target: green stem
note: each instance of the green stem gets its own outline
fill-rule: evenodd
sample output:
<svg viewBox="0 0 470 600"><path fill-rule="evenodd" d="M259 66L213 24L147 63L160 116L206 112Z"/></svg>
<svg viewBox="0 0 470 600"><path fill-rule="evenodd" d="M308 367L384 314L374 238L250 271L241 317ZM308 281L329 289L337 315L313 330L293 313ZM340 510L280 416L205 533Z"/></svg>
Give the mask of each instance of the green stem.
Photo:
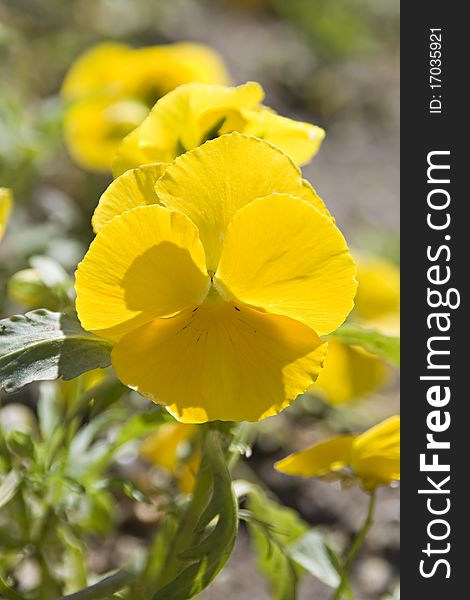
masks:
<svg viewBox="0 0 470 600"><path fill-rule="evenodd" d="M80 420L78 417L80 413L80 410L83 393L83 375L80 375L72 381L72 391L69 403L66 407L65 423L66 435L66 443L69 447L71 441L75 435L80 425Z"/></svg>
<svg viewBox="0 0 470 600"><path fill-rule="evenodd" d="M366 519L362 527L357 534L353 542L345 560L342 571L341 579L333 597L332 600L340 600L342 594L349 585L349 576L352 565L357 555L372 524L376 501L375 489L370 495L369 505Z"/></svg>
<svg viewBox="0 0 470 600"><path fill-rule="evenodd" d="M231 424L210 423L200 428L202 452L202 456L191 499L186 506L177 529L164 556L160 556L161 567L153 576L152 580L146 581L147 587L151 586L152 598L159 598L160 591L167 598L167 586L171 586L185 570L195 566L205 555L209 563L201 571L201 580L198 585L206 585L214 577L229 555L235 539L236 525L236 509L230 503L235 502L231 492L231 480L227 467L225 454L229 448ZM203 539L203 533L210 522L218 515L223 513L224 517L218 520L213 532ZM220 547L220 554L216 548L219 539L224 540ZM196 555L192 554L197 549Z"/></svg>
<svg viewBox="0 0 470 600"><path fill-rule="evenodd" d="M170 548L165 561L165 569L160 575L158 579L158 589L163 587L168 583L174 579L184 564L179 557L181 553L189 547L195 533L195 528L199 518L207 505L209 498L211 475L202 460L197 475L191 500L183 516L173 543ZM203 439L200 444L204 447L208 430L201 428L203 432Z"/></svg>
<svg viewBox="0 0 470 600"><path fill-rule="evenodd" d="M91 586L79 591L63 597L59 600L102 600L107 598L112 594L121 590L131 584L135 578L135 575L125 570L121 570Z"/></svg>

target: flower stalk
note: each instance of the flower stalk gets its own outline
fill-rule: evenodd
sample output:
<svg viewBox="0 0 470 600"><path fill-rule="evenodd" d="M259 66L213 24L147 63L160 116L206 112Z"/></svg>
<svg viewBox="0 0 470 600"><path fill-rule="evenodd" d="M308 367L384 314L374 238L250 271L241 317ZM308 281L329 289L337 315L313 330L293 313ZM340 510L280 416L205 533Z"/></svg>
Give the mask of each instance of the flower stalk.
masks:
<svg viewBox="0 0 470 600"><path fill-rule="evenodd" d="M205 508L209 500L211 485L210 474L201 461L197 474L196 480L192 496L190 501L180 523L179 529L175 537L165 561L165 567L159 578L158 587L161 588L172 581L184 564L180 556L189 546L199 519ZM208 431L205 427L201 427L201 447L204 447Z"/></svg>
<svg viewBox="0 0 470 600"><path fill-rule="evenodd" d="M367 515L363 525L357 534L346 557L342 570L341 580L331 600L340 600L344 591L349 587L349 577L352 565L356 558L358 553L361 548L373 522L373 518L375 510L376 498L376 493L375 490L369 494L369 503Z"/></svg>

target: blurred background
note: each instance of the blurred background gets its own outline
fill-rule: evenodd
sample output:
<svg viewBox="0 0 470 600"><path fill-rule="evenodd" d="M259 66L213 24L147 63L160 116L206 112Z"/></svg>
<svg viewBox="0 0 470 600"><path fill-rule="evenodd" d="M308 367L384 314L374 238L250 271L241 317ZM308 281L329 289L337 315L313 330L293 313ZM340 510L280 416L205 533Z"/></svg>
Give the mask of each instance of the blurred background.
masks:
<svg viewBox="0 0 470 600"><path fill-rule="evenodd" d="M266 103L281 114L321 126L327 134L320 151L302 171L326 203L352 248L382 256L398 264L399 184L399 75L398 71L399 3L393 0L119 0L0 0L0 186L13 188L16 206L8 233L0 247L0 317L26 310L7 290L7 282L15 272L31 267L31 256L48 256L70 276L92 237L90 217L111 176L88 173L73 163L64 145L62 133L63 108L58 93L67 68L84 50L101 41L112 40L139 46L185 41L206 43L221 54L235 83L258 80L266 90ZM289 478L272 470L273 461L336 431L359 431L398 410L397 376L391 369L383 383L362 399L338 408L310 394L300 399L291 410L258 425L259 436L248 466L286 505L296 508L308 523L327 528L339 549L345 546L363 518L367 500L358 489L342 492L327 483ZM392 590L397 582L398 540L398 490L379 490L378 517L352 577L360 600L376 600ZM254 598L261 600L271 597L265 580L258 574L244 529L227 568L201 597L207 600ZM129 515L123 507L111 536L93 538L90 557L98 572L106 572L146 542L146 529L153 526L152 516L142 509ZM304 577L299 598L326 600L332 592L312 577ZM34 407L35 388L1 400Z"/></svg>

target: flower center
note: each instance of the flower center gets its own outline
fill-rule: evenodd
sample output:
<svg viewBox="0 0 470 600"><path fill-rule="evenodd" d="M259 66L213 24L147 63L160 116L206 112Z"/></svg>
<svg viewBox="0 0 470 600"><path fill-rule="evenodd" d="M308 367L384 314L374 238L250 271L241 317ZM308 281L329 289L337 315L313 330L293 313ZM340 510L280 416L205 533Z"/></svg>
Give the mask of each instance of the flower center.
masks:
<svg viewBox="0 0 470 600"><path fill-rule="evenodd" d="M216 279L215 272L211 271L207 271L210 277L210 284L205 298L203 303L213 305L222 302L228 302L229 298L222 284Z"/></svg>
<svg viewBox="0 0 470 600"><path fill-rule="evenodd" d="M166 92L159 86L154 84L149 85L144 87L139 95L141 100L149 109L153 108L153 107L160 98L165 95Z"/></svg>

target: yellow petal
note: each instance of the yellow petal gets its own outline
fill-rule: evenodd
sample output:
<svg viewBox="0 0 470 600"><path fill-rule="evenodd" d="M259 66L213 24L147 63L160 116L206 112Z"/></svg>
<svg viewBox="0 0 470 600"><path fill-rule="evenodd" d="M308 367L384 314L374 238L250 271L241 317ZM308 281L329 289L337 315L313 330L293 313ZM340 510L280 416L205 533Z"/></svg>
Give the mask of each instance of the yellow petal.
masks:
<svg viewBox="0 0 470 600"><path fill-rule="evenodd" d="M64 135L68 150L76 163L87 169L98 172L108 172L122 139L138 125L142 122L148 112L147 106L137 101L123 99L119 96L108 94L100 94L76 102L67 110L64 120Z"/></svg>
<svg viewBox="0 0 470 600"><path fill-rule="evenodd" d="M216 270L228 224L238 210L255 199L276 192L283 192L297 195L309 200L311 204L330 217L323 203L310 186L302 180L300 170L289 158L278 149L264 141L237 133L232 133L207 142L200 147L179 157L167 169L156 185L156 191L160 200L165 206L184 212L198 227L200 237L205 249L208 270Z"/></svg>
<svg viewBox="0 0 470 600"><path fill-rule="evenodd" d="M76 272L77 308L80 320L85 329L96 332L113 340L118 340L124 334L158 316L169 315L201 301L205 296L209 280L204 268L204 253L194 225L181 213L172 212L158 205L151 205L132 209L115 218L100 230Z"/></svg>
<svg viewBox="0 0 470 600"><path fill-rule="evenodd" d="M181 461L181 456L178 451L180 446L191 438L196 430L195 426L178 423L165 423L157 428L157 430L145 439L142 443L140 449L140 455L155 464L163 467L173 472Z"/></svg>
<svg viewBox="0 0 470 600"><path fill-rule="evenodd" d="M326 401L334 405L339 405L367 395L374 391L384 382L386 375L386 367L383 361L359 347L346 345L335 339L329 339L328 351L324 366L315 384L312 388L312 392L320 391L324 393Z"/></svg>
<svg viewBox="0 0 470 600"><path fill-rule="evenodd" d="M194 148L209 139L235 131L264 139L280 148L299 164L307 163L318 150L325 134L322 129L308 123L300 122L278 115L272 110L260 105L264 92L258 84L251 82L237 87L212 86L194 83L189 85L183 85L159 100L144 123L124 140L117 154L113 170L116 175L142 164L171 161L180 154ZM169 70L176 74L179 70L172 67L169 61ZM150 75L141 79L146 82L152 79ZM144 93L135 93L139 97ZM171 81L170 75L166 78Z"/></svg>
<svg viewBox="0 0 470 600"><path fill-rule="evenodd" d="M351 448L355 437L351 435L345 435L332 438L314 445L309 448L293 454L280 461L275 464L275 468L281 472L292 475L300 475L306 477L320 477L340 470L348 466Z"/></svg>
<svg viewBox="0 0 470 600"><path fill-rule="evenodd" d="M74 63L68 72L62 86L61 93L64 98L69 99L81 98L89 95L96 91L106 89L111 92L122 92L125 88L125 81L129 63L132 56L132 49L126 45L115 43L104 43L93 47L82 54Z"/></svg>
<svg viewBox="0 0 470 600"><path fill-rule="evenodd" d="M180 467L177 480L178 488L184 493L188 494L192 492L194 488L196 477L201 461L201 452L196 450Z"/></svg>
<svg viewBox="0 0 470 600"><path fill-rule="evenodd" d="M129 170L111 183L101 197L92 219L92 224L95 234L107 223L115 217L138 206L142 206L159 203L155 192L155 184L168 165L158 164L145 165L136 169Z"/></svg>
<svg viewBox="0 0 470 600"><path fill-rule="evenodd" d="M357 294L355 301L355 312L357 316L366 321L378 320L393 316L398 321L400 302L400 276L399 269L394 265L388 261L382 258L375 257L373 258L359 258L357 262L357 278L359 283Z"/></svg>
<svg viewBox="0 0 470 600"><path fill-rule="evenodd" d="M184 493L191 493L194 487L195 477L200 464L201 455L199 449L190 447L191 438L196 434L196 425L177 423L165 423L143 441L140 447L140 455L152 463L169 471L175 477L179 489Z"/></svg>
<svg viewBox="0 0 470 600"><path fill-rule="evenodd" d="M378 485L388 484L392 481L400 479L400 416L393 416L356 437L351 452L351 466L356 474L360 476L363 482L363 487L367 490L373 489Z"/></svg>
<svg viewBox="0 0 470 600"><path fill-rule="evenodd" d="M13 198L11 190L7 188L0 187L0 239L3 237L10 214L12 209L13 203Z"/></svg>
<svg viewBox="0 0 470 600"><path fill-rule="evenodd" d="M325 136L325 131L321 128L308 123L296 121L279 115L272 111L264 109L256 111L243 109L242 114L246 121L243 133L261 138L277 146L290 156L297 165L307 164L318 151Z"/></svg>
<svg viewBox="0 0 470 600"><path fill-rule="evenodd" d="M227 229L221 257L216 276L217 281L229 295L250 305L272 313L285 315L304 323L321 335L331 332L342 323L352 308L356 285L354 277L355 267L343 236L331 220L305 201L286 194L274 194L252 202L237 212Z"/></svg>
<svg viewBox="0 0 470 600"><path fill-rule="evenodd" d="M149 89L153 89L156 97L154 103L157 99L179 86L186 83L195 82L224 85L228 83L229 77L225 66L220 56L214 50L207 46L195 43L179 43L167 45L145 47L134 50L134 62L135 78L137 83L136 94L145 96Z"/></svg>
<svg viewBox="0 0 470 600"><path fill-rule="evenodd" d="M231 87L193 83L181 86L159 99L143 123L124 140L119 148L113 168L114 175L118 175L129 169L144 164L159 162L170 162L180 154L198 146L206 140L208 134L220 117L218 110L224 112L243 107L253 107L263 98L264 92L259 84L251 82L237 87Z"/></svg>
<svg viewBox="0 0 470 600"><path fill-rule="evenodd" d="M61 93L66 99L73 99L87 95L94 91L107 89L139 97L139 91L144 96L151 88L163 95L181 84L195 81L204 83L223 84L228 83L228 76L224 63L218 54L208 46L194 43L183 43L145 47L134 49L126 45L114 43L102 43L84 52L73 64L64 81Z"/></svg>
<svg viewBox="0 0 470 600"><path fill-rule="evenodd" d="M185 42L175 44L166 46L169 56L175 63L178 62L182 73L184 73L184 82L182 76L180 76L177 85L187 82L198 82L206 84L228 85L231 81L224 62L216 51L208 46L202 44Z"/></svg>
<svg viewBox="0 0 470 600"><path fill-rule="evenodd" d="M288 318L264 314L243 306L236 306L227 302L210 299L198 308L164 319L156 319L125 336L115 347L112 354L112 362L118 376L122 382L158 403L164 404L178 420L188 423L195 423L215 420L256 421L279 412L304 391L317 376L324 358L326 347L311 329Z"/></svg>

